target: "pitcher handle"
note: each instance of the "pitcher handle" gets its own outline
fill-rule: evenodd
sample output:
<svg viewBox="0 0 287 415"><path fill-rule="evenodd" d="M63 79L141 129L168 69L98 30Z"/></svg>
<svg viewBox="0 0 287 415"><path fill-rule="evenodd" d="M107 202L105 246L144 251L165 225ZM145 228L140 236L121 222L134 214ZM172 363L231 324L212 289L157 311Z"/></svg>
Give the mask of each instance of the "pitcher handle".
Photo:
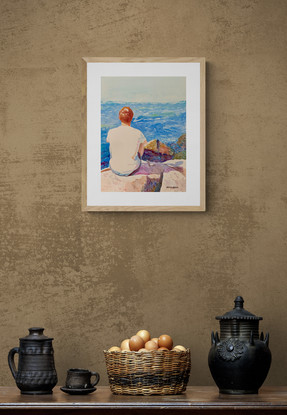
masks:
<svg viewBox="0 0 287 415"><path fill-rule="evenodd" d="M11 371L14 378L16 380L17 372L14 359L14 356L17 352L19 355L20 349L19 347L13 347L9 352L8 357L8 361L9 367Z"/></svg>
<svg viewBox="0 0 287 415"><path fill-rule="evenodd" d="M99 373L95 372L91 372L91 377L93 376L97 377L96 378L95 382L92 383L92 387L96 386L98 383L100 379L100 377Z"/></svg>

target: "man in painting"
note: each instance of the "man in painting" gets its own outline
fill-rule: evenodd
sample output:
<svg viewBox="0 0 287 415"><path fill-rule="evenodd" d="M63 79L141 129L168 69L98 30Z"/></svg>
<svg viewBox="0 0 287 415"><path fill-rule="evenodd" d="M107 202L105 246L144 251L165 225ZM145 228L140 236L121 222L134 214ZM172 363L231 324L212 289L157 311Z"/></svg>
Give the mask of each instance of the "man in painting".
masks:
<svg viewBox="0 0 287 415"><path fill-rule="evenodd" d="M134 114L130 107L123 107L119 112L119 118L121 122L121 126L109 130L107 137L107 141L110 145L110 169L116 174L122 176L129 176L139 168L141 163L141 158L144 151L144 147L147 142L146 138L141 131L135 128L131 127L131 123Z"/></svg>

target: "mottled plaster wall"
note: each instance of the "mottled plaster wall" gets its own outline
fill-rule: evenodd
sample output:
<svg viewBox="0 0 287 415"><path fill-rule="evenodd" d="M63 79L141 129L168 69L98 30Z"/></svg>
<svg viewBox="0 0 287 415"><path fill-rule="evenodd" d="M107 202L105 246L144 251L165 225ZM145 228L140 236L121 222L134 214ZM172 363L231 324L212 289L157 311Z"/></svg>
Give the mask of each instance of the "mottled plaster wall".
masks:
<svg viewBox="0 0 287 415"><path fill-rule="evenodd" d="M193 362L191 384L213 384L207 365L211 329L219 329L215 316L232 308L235 295L243 294L247 309L264 317L261 328L270 331L273 362L267 384L287 384L286 243L287 239L286 140L286 33L287 1L281 0L0 0L0 31L1 53L0 66L1 196L0 385L15 384L7 366L7 353L27 331L28 327L39 325L46 328L46 334L54 336L55 359L61 385L67 368L79 366L100 370L103 384L107 384L102 350L133 334L140 328L151 329L153 336L167 331L180 343L191 347ZM81 213L81 56L205 56L207 62L207 213Z"/></svg>

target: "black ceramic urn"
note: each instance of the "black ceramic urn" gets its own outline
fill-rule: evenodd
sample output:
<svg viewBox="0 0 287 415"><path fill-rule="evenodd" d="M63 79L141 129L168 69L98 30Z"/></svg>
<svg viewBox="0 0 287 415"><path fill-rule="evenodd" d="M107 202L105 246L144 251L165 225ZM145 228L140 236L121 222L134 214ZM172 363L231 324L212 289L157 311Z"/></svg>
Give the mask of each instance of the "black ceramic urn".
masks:
<svg viewBox="0 0 287 415"><path fill-rule="evenodd" d="M235 306L233 310L215 318L220 321L220 339L217 332L212 334L211 340L212 344L209 354L208 361L210 370L214 380L219 388L219 393L232 394L256 394L266 378L271 364L271 353L268 346L269 340L269 334L267 333L265 339L263 333L259 336L259 321L263 319L254 315L243 308L244 299L239 296L235 300Z"/></svg>
<svg viewBox="0 0 287 415"><path fill-rule="evenodd" d="M16 347L10 350L8 357L9 366L16 383L22 394L51 394L53 388L57 382L57 375L54 363L54 353L52 345L53 338L49 338L43 334L44 329L42 328L35 327L29 329L29 335L20 339L20 347ZM15 353L19 353L18 366L18 370L16 370L14 359Z"/></svg>

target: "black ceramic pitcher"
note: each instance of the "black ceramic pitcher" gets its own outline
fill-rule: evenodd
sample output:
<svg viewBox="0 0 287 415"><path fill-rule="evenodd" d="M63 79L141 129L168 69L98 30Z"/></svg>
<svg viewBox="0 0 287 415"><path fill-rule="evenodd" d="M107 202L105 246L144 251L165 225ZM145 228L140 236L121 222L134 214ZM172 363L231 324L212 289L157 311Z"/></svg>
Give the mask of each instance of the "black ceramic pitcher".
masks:
<svg viewBox="0 0 287 415"><path fill-rule="evenodd" d="M10 350L8 357L9 366L17 386L21 391L22 394L51 394L53 388L57 383L57 375L54 363L54 353L52 345L53 338L49 338L43 334L44 329L42 328L35 327L29 329L29 335L23 338L20 338L20 347L16 347ZM18 370L16 370L14 359L15 353L19 353Z"/></svg>

